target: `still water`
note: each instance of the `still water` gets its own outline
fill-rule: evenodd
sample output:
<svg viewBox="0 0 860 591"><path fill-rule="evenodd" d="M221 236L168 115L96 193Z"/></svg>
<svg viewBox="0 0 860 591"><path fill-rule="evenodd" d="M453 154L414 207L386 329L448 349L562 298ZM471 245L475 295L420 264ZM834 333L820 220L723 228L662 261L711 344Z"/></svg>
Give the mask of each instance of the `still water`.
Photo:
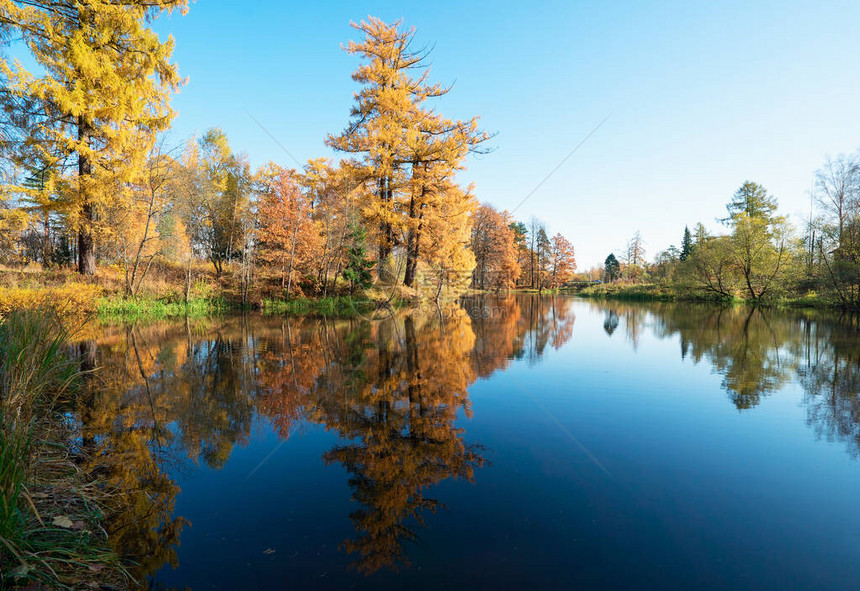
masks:
<svg viewBox="0 0 860 591"><path fill-rule="evenodd" d="M107 523L117 548L141 563L135 574L150 587L206 589L272 588L366 589L763 588L852 588L860 581L860 329L856 317L710 306L598 303L571 298L519 295L469 298L444 306L382 318L345 320L248 316L141 326L106 327L80 346L87 362L101 368L87 383L88 398L79 413L83 445L98 454L102 478L126 494L127 510Z"/></svg>

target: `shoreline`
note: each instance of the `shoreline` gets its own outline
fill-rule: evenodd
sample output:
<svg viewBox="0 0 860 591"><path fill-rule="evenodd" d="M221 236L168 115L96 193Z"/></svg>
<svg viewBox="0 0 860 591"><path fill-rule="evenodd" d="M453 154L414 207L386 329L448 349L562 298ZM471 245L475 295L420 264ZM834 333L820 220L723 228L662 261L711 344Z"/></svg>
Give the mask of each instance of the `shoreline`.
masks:
<svg viewBox="0 0 860 591"><path fill-rule="evenodd" d="M227 291L210 292L205 295L193 295L187 303L173 293L126 296L116 293L106 293L106 289L95 284L72 282L55 286L31 287L0 287L0 319L17 310L51 309L64 318L94 318L103 323L150 321L186 318L193 319L212 318L235 312L253 311L272 316L314 316L340 318L352 318L381 308L394 310L420 307L428 301L417 294L402 291L387 297L374 288L360 294L311 297L296 297L289 299L267 297L250 304L235 301ZM786 298L752 301L742 298L721 298L677 293L672 287L654 284L601 284L579 289L513 289L496 292L488 290L465 289L444 299L472 294L528 294L544 296L565 295L592 300L679 303L705 303L723 305L744 305L779 308L797 308L846 310L837 303L830 302L816 294Z"/></svg>
<svg viewBox="0 0 860 591"><path fill-rule="evenodd" d="M838 310L850 310L842 306L827 301L817 294L809 294L801 296L767 299L756 301L738 297L732 298L725 298L702 296L687 294L678 294L670 287L653 284L627 284L623 285L611 284L603 284L589 287L579 291L563 289L559 292L586 299L613 301L631 301L677 303L695 303L725 305L742 305L775 308Z"/></svg>

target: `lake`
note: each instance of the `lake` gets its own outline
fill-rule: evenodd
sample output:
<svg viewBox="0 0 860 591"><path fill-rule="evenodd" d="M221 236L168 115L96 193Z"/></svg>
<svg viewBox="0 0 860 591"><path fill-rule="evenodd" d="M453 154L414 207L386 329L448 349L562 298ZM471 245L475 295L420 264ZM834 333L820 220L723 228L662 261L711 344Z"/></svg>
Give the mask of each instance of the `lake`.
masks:
<svg viewBox="0 0 860 591"><path fill-rule="evenodd" d="M860 579L860 324L855 316L698 305L595 302L568 296L470 296L454 303L375 317L343 319L230 316L199 321L101 327L79 346L86 367L100 368L86 379L79 412L80 446L90 453L102 480L123 495L126 510L106 522L116 548L139 563L134 575L153 588L479 589L568 588L826 589L854 587Z"/></svg>

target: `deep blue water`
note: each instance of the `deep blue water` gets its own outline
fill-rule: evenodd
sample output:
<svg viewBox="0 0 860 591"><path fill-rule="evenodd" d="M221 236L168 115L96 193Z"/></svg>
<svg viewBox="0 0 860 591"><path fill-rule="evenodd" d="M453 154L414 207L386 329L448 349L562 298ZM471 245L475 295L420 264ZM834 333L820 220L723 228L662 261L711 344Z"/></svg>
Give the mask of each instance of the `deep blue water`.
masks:
<svg viewBox="0 0 860 591"><path fill-rule="evenodd" d="M181 516L187 522L174 539L146 538L175 563L145 572L152 586L171 588L468 589L578 588L817 589L853 588L860 579L860 460L860 340L856 318L710 306L595 303L571 298L524 296L469 299L449 307L380 320L229 318L198 326L168 325L107 330L97 349L100 365L128 378L101 393L118 418L93 427L107 445L139 450L123 456L165 476L175 489L162 497L161 518L145 523L150 532ZM135 424L146 451L110 439L126 425Z"/></svg>

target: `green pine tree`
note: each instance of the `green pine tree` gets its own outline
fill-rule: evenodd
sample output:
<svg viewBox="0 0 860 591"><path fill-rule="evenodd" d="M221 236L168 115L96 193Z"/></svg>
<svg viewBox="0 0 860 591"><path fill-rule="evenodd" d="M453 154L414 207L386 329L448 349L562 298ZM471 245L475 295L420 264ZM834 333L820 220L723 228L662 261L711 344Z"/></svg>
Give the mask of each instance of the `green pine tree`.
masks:
<svg viewBox="0 0 860 591"><path fill-rule="evenodd" d="M614 255L612 252L605 260L604 271L604 280L607 282L611 282L617 279L620 275L620 263Z"/></svg>
<svg viewBox="0 0 860 591"><path fill-rule="evenodd" d="M685 226L682 242L681 250L679 258L681 261L685 261L689 257L692 252L693 248L693 244L691 232L687 226Z"/></svg>
<svg viewBox="0 0 860 591"><path fill-rule="evenodd" d="M374 265L374 261L368 258L366 246L367 234L366 230L360 226L356 226L351 233L350 236L352 243L347 253L347 262L342 274L345 279L350 282L350 294L354 293L356 287L363 289L367 289L372 283L372 276L370 272Z"/></svg>

